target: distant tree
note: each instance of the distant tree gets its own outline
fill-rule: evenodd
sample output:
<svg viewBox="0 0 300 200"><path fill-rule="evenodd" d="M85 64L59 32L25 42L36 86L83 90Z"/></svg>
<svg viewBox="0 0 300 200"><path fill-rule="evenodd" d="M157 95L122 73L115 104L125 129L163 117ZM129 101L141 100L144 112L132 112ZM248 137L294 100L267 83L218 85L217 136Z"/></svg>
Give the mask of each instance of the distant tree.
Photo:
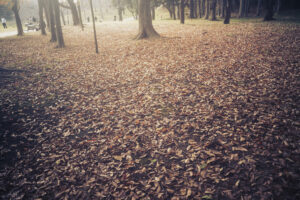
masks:
<svg viewBox="0 0 300 200"><path fill-rule="evenodd" d="M239 15L238 14L239 18L241 18L245 16L245 0L240 0Z"/></svg>
<svg viewBox="0 0 300 200"><path fill-rule="evenodd" d="M266 15L265 13L264 21L267 21L274 20L273 16L274 14L274 10L275 0L267 0L266 5Z"/></svg>
<svg viewBox="0 0 300 200"><path fill-rule="evenodd" d="M191 19L195 18L194 13L194 0L190 0L189 9L190 7L190 17Z"/></svg>
<svg viewBox="0 0 300 200"><path fill-rule="evenodd" d="M185 1L183 0L181 0L180 9L181 10L180 14L181 12L180 16L180 20L181 24L184 24L185 18L185 11L184 13L185 5Z"/></svg>
<svg viewBox="0 0 300 200"><path fill-rule="evenodd" d="M150 38L155 37L159 37L159 35L155 30L153 27L152 22L150 5L150 1L148 0L140 0L138 1L139 25L139 32L137 36L136 35L136 39Z"/></svg>
<svg viewBox="0 0 300 200"><path fill-rule="evenodd" d="M80 25L80 21L76 6L76 3L75 5L74 0L68 0L69 6L71 7L69 7L71 11L73 21L73 25Z"/></svg>
<svg viewBox="0 0 300 200"><path fill-rule="evenodd" d="M198 0L198 6L199 14L199 18L203 17L202 16L202 1L204 0L200 1L202 0Z"/></svg>
<svg viewBox="0 0 300 200"><path fill-rule="evenodd" d="M260 16L262 7L262 0L258 0L257 7L256 16Z"/></svg>
<svg viewBox="0 0 300 200"><path fill-rule="evenodd" d="M216 7L217 3L216 0L211 0L211 19L212 21L216 21Z"/></svg>
<svg viewBox="0 0 300 200"><path fill-rule="evenodd" d="M206 0L206 5L205 6L206 10L205 15L205 19L208 19L209 18L210 10L210 0Z"/></svg>
<svg viewBox="0 0 300 200"><path fill-rule="evenodd" d="M20 8L20 4L19 0L12 0L12 10L15 16L16 23L18 32L19 33L16 35L21 36L24 34L22 24L19 13Z"/></svg>
<svg viewBox="0 0 300 200"><path fill-rule="evenodd" d="M19 13L20 8L20 4L19 0L0 0L0 5L3 6L7 7L7 8L12 10L15 16L16 23L18 32L18 36L22 36L24 33L23 34L23 29Z"/></svg>
<svg viewBox="0 0 300 200"><path fill-rule="evenodd" d="M80 0L77 0L77 5L79 20L79 22L83 32L84 28L81 12L81 8L80 4L81 4Z"/></svg>
<svg viewBox="0 0 300 200"><path fill-rule="evenodd" d="M225 3L226 3L226 7L225 14L224 24L229 24L230 22L231 14L232 0L225 0L224 4Z"/></svg>
<svg viewBox="0 0 300 200"><path fill-rule="evenodd" d="M38 0L39 12L39 24L40 22L41 33L42 35L46 35L46 31L45 28L46 26L44 20L44 11L43 13L45 4L44 0Z"/></svg>

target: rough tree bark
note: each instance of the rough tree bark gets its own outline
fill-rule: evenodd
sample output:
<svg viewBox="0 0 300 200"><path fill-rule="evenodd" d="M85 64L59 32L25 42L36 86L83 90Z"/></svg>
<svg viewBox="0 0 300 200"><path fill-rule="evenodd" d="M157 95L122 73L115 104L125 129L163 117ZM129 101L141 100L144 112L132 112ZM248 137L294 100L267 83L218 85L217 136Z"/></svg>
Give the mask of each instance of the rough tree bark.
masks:
<svg viewBox="0 0 300 200"><path fill-rule="evenodd" d="M224 24L229 24L230 22L231 14L232 0L227 0L223 3L226 3L226 8L225 15Z"/></svg>
<svg viewBox="0 0 300 200"><path fill-rule="evenodd" d="M13 5L12 10L15 16L16 23L17 27L18 34L16 35L21 36L23 35L23 29L19 13L19 0L13 0L12 3L13 1Z"/></svg>
<svg viewBox="0 0 300 200"><path fill-rule="evenodd" d="M46 35L45 24L44 19L43 15L44 16L43 10L44 8L44 0L38 0L39 12L39 22L41 30L41 34L44 35Z"/></svg>
<svg viewBox="0 0 300 200"><path fill-rule="evenodd" d="M140 0L138 1L139 25L139 32L137 36L136 35L136 39L140 39L149 38L159 37L159 35L155 30L153 27L152 22L150 5L150 1L148 0Z"/></svg>
<svg viewBox="0 0 300 200"><path fill-rule="evenodd" d="M184 13L185 5L185 1L183 0L181 0L180 9L181 13L180 11L181 15L180 13L180 23L183 24L184 24L185 18L185 11Z"/></svg>
<svg viewBox="0 0 300 200"><path fill-rule="evenodd" d="M53 8L55 15L56 32L58 42L58 46L56 47L61 48L65 47L63 36L61 24L60 17L60 13L59 4L58 0L53 0Z"/></svg>
<svg viewBox="0 0 300 200"><path fill-rule="evenodd" d="M80 23L80 22L76 6L73 0L68 0L69 6L70 4L71 14L72 12L73 25L79 25Z"/></svg>

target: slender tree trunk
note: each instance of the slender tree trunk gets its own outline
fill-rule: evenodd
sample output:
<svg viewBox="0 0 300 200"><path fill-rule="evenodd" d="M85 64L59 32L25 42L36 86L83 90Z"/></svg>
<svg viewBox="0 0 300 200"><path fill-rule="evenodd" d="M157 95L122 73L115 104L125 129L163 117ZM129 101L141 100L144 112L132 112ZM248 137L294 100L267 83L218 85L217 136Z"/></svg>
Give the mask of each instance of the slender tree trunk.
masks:
<svg viewBox="0 0 300 200"><path fill-rule="evenodd" d="M180 12L181 10L180 15L180 23L183 24L184 24L185 18L185 11L184 13L185 7L185 1L183 0L181 0L180 5Z"/></svg>
<svg viewBox="0 0 300 200"><path fill-rule="evenodd" d="M261 15L262 1L263 0L258 0L257 11L256 12L256 16L260 16Z"/></svg>
<svg viewBox="0 0 300 200"><path fill-rule="evenodd" d="M202 10L201 11L204 18L205 16L206 4L206 0L202 0Z"/></svg>
<svg viewBox="0 0 300 200"><path fill-rule="evenodd" d="M57 40L56 32L55 23L54 15L53 10L53 0L48 0L49 12L50 21L51 37L50 42L56 42Z"/></svg>
<svg viewBox="0 0 300 200"><path fill-rule="evenodd" d="M276 11L274 12L278 13L280 11L281 7L281 0L276 0Z"/></svg>
<svg viewBox="0 0 300 200"><path fill-rule="evenodd" d="M228 0L222 0L222 6L221 17L224 18L225 16L225 10L227 6L226 7L227 1Z"/></svg>
<svg viewBox="0 0 300 200"><path fill-rule="evenodd" d="M66 25L66 21L64 15L64 13L62 9L60 9L61 18L64 26Z"/></svg>
<svg viewBox="0 0 300 200"><path fill-rule="evenodd" d="M198 0L198 6L199 14L199 18L203 17L202 16L202 4L201 0Z"/></svg>
<svg viewBox="0 0 300 200"><path fill-rule="evenodd" d="M197 18L198 16L198 12L197 11L198 7L197 4L197 0L194 0L194 18Z"/></svg>
<svg viewBox="0 0 300 200"><path fill-rule="evenodd" d="M176 7L177 7L177 19L181 19L180 12L181 12L180 9L180 3L178 3Z"/></svg>
<svg viewBox="0 0 300 200"><path fill-rule="evenodd" d="M70 6L71 11L73 20L73 25L79 25L80 23L80 22L76 6L73 0L68 0L68 2Z"/></svg>
<svg viewBox="0 0 300 200"><path fill-rule="evenodd" d="M136 39L151 38L155 37L159 37L159 35L155 30L153 27L152 22L150 6L150 1L148 0L140 0L138 1L139 11L139 32L137 36L136 35Z"/></svg>
<svg viewBox="0 0 300 200"><path fill-rule="evenodd" d="M230 22L231 14L232 0L226 0L226 10L225 15L224 24L229 24Z"/></svg>
<svg viewBox="0 0 300 200"><path fill-rule="evenodd" d="M210 9L210 0L206 0L206 8L205 19L209 19Z"/></svg>
<svg viewBox="0 0 300 200"><path fill-rule="evenodd" d="M93 23L94 37L95 45L96 53L98 54L99 53L98 48L97 38L95 24L95 20L93 7L92 0L90 0L90 4L92 19Z"/></svg>
<svg viewBox="0 0 300 200"><path fill-rule="evenodd" d="M264 21L267 21L274 20L273 16L274 14L274 9L273 11L275 1L273 0L267 0L266 8L267 10L266 14L264 18Z"/></svg>
<svg viewBox="0 0 300 200"><path fill-rule="evenodd" d="M79 20L82 31L84 30L84 27L82 18L81 7L80 2L81 4L80 0L77 1L77 5Z"/></svg>
<svg viewBox="0 0 300 200"><path fill-rule="evenodd" d="M190 6L189 4L190 12L190 17L191 19L195 18L194 15L194 0L190 0Z"/></svg>
<svg viewBox="0 0 300 200"><path fill-rule="evenodd" d="M249 9L250 4L250 0L245 0L245 17L248 17Z"/></svg>
<svg viewBox="0 0 300 200"><path fill-rule="evenodd" d="M216 0L212 0L211 7L212 12L211 19L212 21L216 21Z"/></svg>
<svg viewBox="0 0 300 200"><path fill-rule="evenodd" d="M57 38L58 40L58 46L56 47L61 48L65 47L63 36L61 24L60 19L60 13L59 4L58 0L53 0L54 11L55 15L56 31Z"/></svg>
<svg viewBox="0 0 300 200"><path fill-rule="evenodd" d="M44 1L42 0L38 0L39 12L39 22L41 30L41 34L44 35L46 35L45 24L43 16L44 16L43 10L44 8Z"/></svg>
<svg viewBox="0 0 300 200"><path fill-rule="evenodd" d="M49 32L50 30L50 22L49 11L49 7L47 1L49 0L44 0L44 6L45 4L44 8L45 18L46 16L47 28Z"/></svg>
<svg viewBox="0 0 300 200"><path fill-rule="evenodd" d="M240 0L239 14L239 18L240 18L244 17L245 5L245 0Z"/></svg>
<svg viewBox="0 0 300 200"><path fill-rule="evenodd" d="M223 16L222 15L222 10L223 4L222 6L223 0L218 0L218 5L219 17Z"/></svg>
<svg viewBox="0 0 300 200"><path fill-rule="evenodd" d="M119 21L123 21L123 14L122 16L123 13L122 12L123 10L121 6L121 2L122 1L118 0L118 11Z"/></svg>
<svg viewBox="0 0 300 200"><path fill-rule="evenodd" d="M13 0L13 5L12 10L14 13L17 27L18 33L18 34L16 35L21 36L25 33L23 33L23 29L19 13L19 1L17 0Z"/></svg>
<svg viewBox="0 0 300 200"><path fill-rule="evenodd" d="M171 6L172 11L173 15L172 13L173 17L173 19L176 20L176 16L175 7L175 3L173 0Z"/></svg>

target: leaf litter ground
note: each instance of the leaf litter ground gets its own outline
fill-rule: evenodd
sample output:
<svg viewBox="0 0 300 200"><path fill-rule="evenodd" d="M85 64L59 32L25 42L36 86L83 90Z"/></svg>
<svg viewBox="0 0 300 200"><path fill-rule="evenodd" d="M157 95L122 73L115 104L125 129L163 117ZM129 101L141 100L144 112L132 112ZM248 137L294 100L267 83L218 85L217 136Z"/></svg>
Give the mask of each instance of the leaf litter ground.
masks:
<svg viewBox="0 0 300 200"><path fill-rule="evenodd" d="M197 24L178 25L172 22L159 22L154 26L164 38L138 41L132 40L137 30L137 23L98 24L100 55L94 54L92 30L89 25L83 33L76 27L63 28L67 47L63 49L55 49L49 42L49 36L43 37L36 32L21 38L0 39L1 115L1 146L0 195L2 199L185 199L300 199L300 182L299 130L300 124L300 83L299 70L300 26L295 24L267 23L236 23L226 26L218 22L204 22Z"/></svg>

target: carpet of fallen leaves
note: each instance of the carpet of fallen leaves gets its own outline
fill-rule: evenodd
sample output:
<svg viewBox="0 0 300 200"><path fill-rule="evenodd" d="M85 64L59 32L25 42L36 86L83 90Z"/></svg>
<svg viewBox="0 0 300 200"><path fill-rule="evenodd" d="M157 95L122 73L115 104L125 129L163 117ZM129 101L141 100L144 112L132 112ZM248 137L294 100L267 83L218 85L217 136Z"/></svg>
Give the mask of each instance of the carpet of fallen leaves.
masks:
<svg viewBox="0 0 300 200"><path fill-rule="evenodd" d="M54 44L49 43L49 36L45 37L32 33L23 37L0 39L0 82L1 86L0 107L0 141L0 198L5 199L211 199L300 199L300 75L299 71L300 51L300 26L295 24L267 23L236 23L226 26L219 22L207 22L185 25L169 22L156 23L155 28L163 37L158 39L137 41L133 40L138 28L136 22L103 24L97 26L100 52L97 56L94 52L92 29L89 25L83 33L78 27L66 27L64 32L67 48L56 49Z"/></svg>

